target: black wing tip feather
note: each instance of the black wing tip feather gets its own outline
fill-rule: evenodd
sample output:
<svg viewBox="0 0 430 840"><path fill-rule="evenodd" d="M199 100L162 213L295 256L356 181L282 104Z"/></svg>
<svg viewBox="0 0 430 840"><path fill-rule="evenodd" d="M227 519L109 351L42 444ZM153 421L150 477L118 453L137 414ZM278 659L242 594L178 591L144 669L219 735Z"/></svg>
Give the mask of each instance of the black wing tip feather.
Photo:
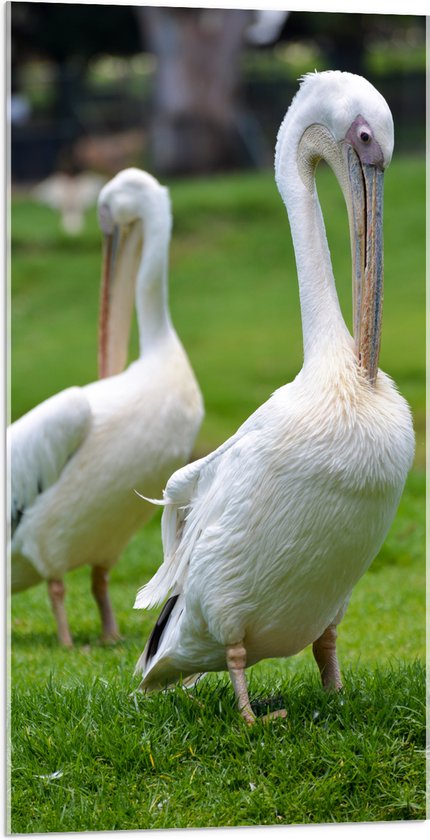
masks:
<svg viewBox="0 0 430 840"><path fill-rule="evenodd" d="M145 666L146 666L156 653L159 647L159 643L173 610L179 596L179 593L168 598L161 611L148 640L146 649Z"/></svg>
<svg viewBox="0 0 430 840"><path fill-rule="evenodd" d="M11 535L13 536L18 528L25 511L25 506L19 507L17 503L13 502L11 512Z"/></svg>
<svg viewBox="0 0 430 840"><path fill-rule="evenodd" d="M13 497L11 507L11 531L12 537L16 531L19 526L26 509L27 504L20 504L19 500ZM43 493L45 488L44 487L42 479L38 478L36 483L37 489L35 496L35 498Z"/></svg>

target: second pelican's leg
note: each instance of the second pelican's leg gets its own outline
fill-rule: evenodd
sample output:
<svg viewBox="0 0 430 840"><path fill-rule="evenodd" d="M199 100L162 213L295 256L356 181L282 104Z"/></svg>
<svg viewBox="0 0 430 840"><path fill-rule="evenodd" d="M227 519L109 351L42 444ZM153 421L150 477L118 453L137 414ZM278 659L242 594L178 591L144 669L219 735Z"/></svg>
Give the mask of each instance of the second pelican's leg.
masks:
<svg viewBox="0 0 430 840"><path fill-rule="evenodd" d="M115 618L109 596L108 589L108 572L105 568L95 565L92 569L92 593L97 603L100 613L102 624L102 641L109 642L117 641L121 638Z"/></svg>
<svg viewBox="0 0 430 840"><path fill-rule="evenodd" d="M48 593L52 608L56 621L59 642L66 647L73 647L73 642L69 628L64 604L65 588L63 581L56 579L52 579L47 581Z"/></svg>
<svg viewBox="0 0 430 840"><path fill-rule="evenodd" d="M337 632L335 624L330 624L319 638L313 644L313 653L319 668L324 689L329 690L333 689L337 691L342 688L342 683L337 655L336 646Z"/></svg>
<svg viewBox="0 0 430 840"><path fill-rule="evenodd" d="M245 674L246 660L246 650L242 642L235 645L227 646L226 651L226 658L228 670L232 681L240 712L247 725L253 725L256 720L256 716L252 710L249 698ZM282 709L273 712L263 716L262 720L267 720L279 717L286 717L286 712Z"/></svg>

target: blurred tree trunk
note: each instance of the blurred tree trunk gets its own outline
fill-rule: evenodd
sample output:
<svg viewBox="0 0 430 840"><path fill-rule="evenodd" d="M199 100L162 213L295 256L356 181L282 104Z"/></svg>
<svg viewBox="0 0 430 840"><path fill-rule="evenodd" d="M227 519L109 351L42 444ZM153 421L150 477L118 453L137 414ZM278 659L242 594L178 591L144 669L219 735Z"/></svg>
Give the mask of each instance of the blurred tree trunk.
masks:
<svg viewBox="0 0 430 840"><path fill-rule="evenodd" d="M153 110L150 141L154 167L159 173L170 174L211 172L216 169L240 165L247 153L240 138L239 100L240 88L240 57L246 28L252 19L252 12L242 10L135 7L138 17L145 47L156 56Z"/></svg>

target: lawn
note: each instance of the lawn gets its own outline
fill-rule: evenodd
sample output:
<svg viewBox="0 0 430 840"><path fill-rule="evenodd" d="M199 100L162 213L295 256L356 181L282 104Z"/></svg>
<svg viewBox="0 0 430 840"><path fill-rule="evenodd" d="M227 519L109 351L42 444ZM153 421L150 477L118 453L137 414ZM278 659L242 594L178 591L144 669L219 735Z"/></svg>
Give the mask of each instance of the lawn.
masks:
<svg viewBox="0 0 430 840"><path fill-rule="evenodd" d="M425 305L424 160L415 158L395 158L385 178L385 295L381 366L392 375L412 407L417 437L416 458L394 524L377 559L356 588L339 633L339 654L346 684L341 696L324 696L309 649L288 661L266 661L249 670L250 696L258 709L284 703L288 719L247 731L235 709L233 691L225 674L206 676L191 694L179 689L165 695L131 696L136 683L132 670L156 615L131 610L137 588L151 576L161 560L159 514L133 539L112 574L111 595L125 641L107 649L97 643L98 618L89 590L89 569L80 569L67 577L69 618L76 644L72 652L59 649L44 585L14 597L11 610L12 790L11 830L16 833L55 831L99 830L424 819L425 676L424 513L425 487ZM172 317L192 361L205 398L206 415L194 454L207 453L225 439L275 388L296 376L302 361L300 320L294 262L287 218L270 172L173 183L171 190L174 213L170 290ZM89 213L85 232L75 241L63 236L53 213L19 196L12 203L11 364L11 415L13 420L47 396L71 384L83 384L96 376L97 312L101 246L95 212ZM330 172L322 168L318 180L341 303L350 323L350 262L347 225L342 198ZM131 340L131 358L136 351L136 331Z"/></svg>

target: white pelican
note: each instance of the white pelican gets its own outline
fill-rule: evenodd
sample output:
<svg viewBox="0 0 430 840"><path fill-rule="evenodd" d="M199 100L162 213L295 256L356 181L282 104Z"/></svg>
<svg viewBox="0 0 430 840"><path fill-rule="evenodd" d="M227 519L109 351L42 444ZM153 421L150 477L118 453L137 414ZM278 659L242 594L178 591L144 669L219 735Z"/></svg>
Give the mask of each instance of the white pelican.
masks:
<svg viewBox="0 0 430 840"><path fill-rule="evenodd" d="M11 592L22 590L46 578L60 640L65 646L73 644L65 614L63 575L83 563L92 566L92 590L101 614L103 640L113 640L119 635L107 591L108 570L113 566L133 532L148 519L154 509L137 497L135 489L148 495L161 492L171 472L188 460L203 414L201 394L189 362L170 319L167 296L168 257L171 228L170 194L150 174L127 168L102 188L98 203L100 223L106 237L105 256L101 300L99 368L103 378L84 387L69 388L43 402L14 423L8 430L11 468ZM125 371L128 341L134 295L140 336L140 356Z"/></svg>
<svg viewBox="0 0 430 840"><path fill-rule="evenodd" d="M336 628L346 609L353 587L377 554L394 516L413 456L414 438L410 410L390 378L378 369L383 275L382 228L383 171L391 159L393 144L392 116L384 99L365 78L334 71L306 75L279 130L275 159L276 183L288 211L297 264L304 343L304 364L294 381L278 389L225 443L208 456L179 470L171 477L164 492L162 526L164 561L153 578L138 592L135 608L149 607L168 599L135 669L143 674L140 690L162 689L182 677L186 685L199 672L228 669L242 716L249 725L255 720L248 695L244 668L266 657L289 657L311 644L326 689L342 687L336 652ZM330 163L344 193L350 221L353 263L355 342L350 335L339 308L320 206L315 187L315 169L320 158Z"/></svg>
<svg viewBox="0 0 430 840"><path fill-rule="evenodd" d="M85 210L94 205L105 180L100 176L91 172L86 172L73 176L59 171L36 186L32 191L34 198L53 209L60 212L61 226L65 233L71 236L75 236L81 232L84 226Z"/></svg>

